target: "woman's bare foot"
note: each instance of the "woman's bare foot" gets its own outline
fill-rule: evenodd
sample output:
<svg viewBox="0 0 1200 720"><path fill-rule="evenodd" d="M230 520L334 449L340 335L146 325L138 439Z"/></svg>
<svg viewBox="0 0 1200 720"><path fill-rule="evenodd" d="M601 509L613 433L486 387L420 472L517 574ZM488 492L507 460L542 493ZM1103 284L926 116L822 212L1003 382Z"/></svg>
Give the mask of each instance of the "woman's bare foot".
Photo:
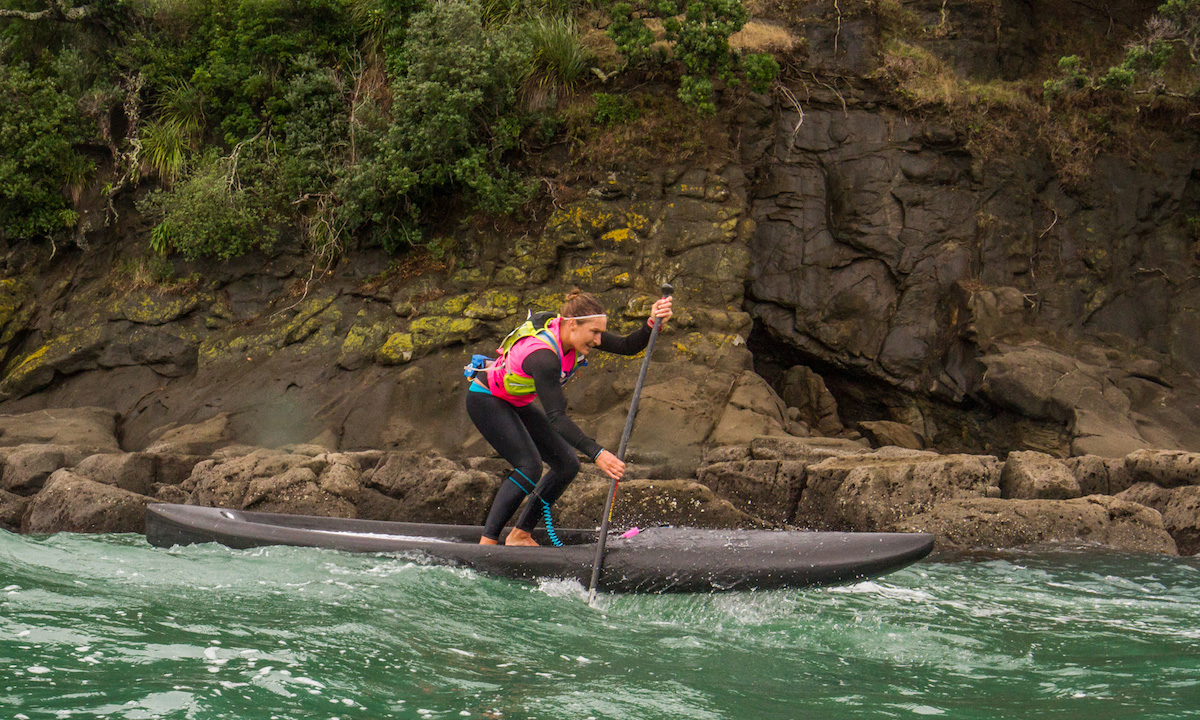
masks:
<svg viewBox="0 0 1200 720"><path fill-rule="evenodd" d="M538 546L538 542L534 541L530 533L516 528L513 528L510 532L505 541L505 546Z"/></svg>
<svg viewBox="0 0 1200 720"><path fill-rule="evenodd" d="M481 537L479 544L484 545L498 545L498 540L485 537Z"/></svg>

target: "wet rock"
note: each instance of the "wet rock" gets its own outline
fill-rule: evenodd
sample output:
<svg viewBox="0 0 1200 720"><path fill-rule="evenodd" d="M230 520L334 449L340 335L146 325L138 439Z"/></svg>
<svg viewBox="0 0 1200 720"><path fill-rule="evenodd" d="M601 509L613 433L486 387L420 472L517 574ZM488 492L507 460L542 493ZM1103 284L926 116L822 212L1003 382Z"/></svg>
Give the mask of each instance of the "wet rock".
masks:
<svg viewBox="0 0 1200 720"><path fill-rule="evenodd" d="M1200 453L1192 453L1177 451L1155 450L1140 450L1129 454L1125 459L1125 465L1132 483L1151 482L1167 488L1191 485L1200 485Z"/></svg>
<svg viewBox="0 0 1200 720"><path fill-rule="evenodd" d="M76 532L99 533L144 532L145 509L152 499L114 486L89 480L68 470L59 470L50 477L43 490L31 499L21 531L33 533Z"/></svg>
<svg viewBox="0 0 1200 720"><path fill-rule="evenodd" d="M0 480L0 488L21 495L30 495L40 490L51 475L59 469L71 467L83 458L84 453L75 447L56 445L32 444L4 450L3 476Z"/></svg>
<svg viewBox="0 0 1200 720"><path fill-rule="evenodd" d="M1103 494L1116 495L1129 487L1133 484L1125 465L1125 458L1105 458L1094 455L1085 455L1079 457L1067 458L1064 462L1079 484L1082 495Z"/></svg>
<svg viewBox="0 0 1200 720"><path fill-rule="evenodd" d="M955 499L939 503L925 512L891 524L886 529L905 532L931 532L938 535L936 549L1009 548L1057 542L1069 543L1082 542L1095 543L1121 551L1177 554L1176 544L1167 531L1160 513L1140 504L1108 496L1095 495L1068 500Z"/></svg>
<svg viewBox="0 0 1200 720"><path fill-rule="evenodd" d="M20 530L22 518L26 511L30 498L17 495L4 490L0 490L0 529L15 532Z"/></svg>
<svg viewBox="0 0 1200 720"><path fill-rule="evenodd" d="M916 450L923 450L925 443L912 427L904 424L892 421L864 421L856 425L866 439L875 447L892 446Z"/></svg>
<svg viewBox="0 0 1200 720"><path fill-rule="evenodd" d="M816 529L874 531L930 509L937 503L956 498L985 498L990 488L999 485L1001 462L993 456L948 455L892 448L885 448L873 453L829 459L807 466L807 481L794 523Z"/></svg>
<svg viewBox="0 0 1200 720"><path fill-rule="evenodd" d="M113 410L94 407L76 407L72 408L57 408L12 415L0 415L0 446L13 446L29 444L45 444L76 447L94 452L120 452L116 436L118 414Z"/></svg>
<svg viewBox="0 0 1200 720"><path fill-rule="evenodd" d="M1000 480L1001 496L1006 499L1071 499L1081 496L1081 489L1074 475L1064 463L1044 453L1029 451L1018 451L1010 453L1004 465Z"/></svg>
<svg viewBox="0 0 1200 720"><path fill-rule="evenodd" d="M194 455L210 455L219 448L232 444L234 440L230 422L230 413L222 412L207 420L197 423L178 426L170 426L161 430L155 440L144 450L148 453L159 454Z"/></svg>
<svg viewBox="0 0 1200 720"><path fill-rule="evenodd" d="M355 492L347 492L342 495L329 491L319 475L310 467L294 467L278 476L254 478L248 485L244 499L244 508L256 511L336 517L355 517L355 502L357 498ZM357 484L352 489L357 491Z"/></svg>
<svg viewBox="0 0 1200 720"><path fill-rule="evenodd" d="M116 454L98 454L87 457L73 467L74 473L93 481L115 486L142 495L150 495L154 484L158 481L156 475L156 457L143 453L120 453Z"/></svg>
<svg viewBox="0 0 1200 720"><path fill-rule="evenodd" d="M1200 486L1186 486L1168 489L1153 483L1138 483L1120 493L1117 498L1138 503L1154 509L1161 514L1164 526L1176 542L1180 555L1194 555L1200 552Z"/></svg>

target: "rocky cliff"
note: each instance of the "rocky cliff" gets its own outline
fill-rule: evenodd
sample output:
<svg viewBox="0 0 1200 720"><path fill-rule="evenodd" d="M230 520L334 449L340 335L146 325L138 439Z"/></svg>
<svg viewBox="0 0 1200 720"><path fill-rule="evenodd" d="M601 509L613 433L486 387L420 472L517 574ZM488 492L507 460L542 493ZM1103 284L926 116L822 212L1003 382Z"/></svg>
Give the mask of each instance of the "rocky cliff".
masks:
<svg viewBox="0 0 1200 720"><path fill-rule="evenodd" d="M937 30L919 35L920 46L963 77L1007 82L1036 72L1069 41L1045 28L1071 26L1079 38L1110 25L1107 8L965 1L956 3L798 4L767 13L765 22L799 38L781 87L770 96L742 96L723 113L715 150L677 162L613 163L554 199L544 222L531 231L463 230L446 254L393 259L359 250L323 274L302 254L251 255L226 263L173 261L172 282L147 282L129 269L149 231L136 216L53 258L9 250L0 287L0 412L10 415L4 434L4 523L27 530L136 528L136 521L70 521L69 500L94 493L123 508L157 499L369 517L479 522L500 471L461 409L461 367L473 352L488 352L528 312L554 308L571 285L596 292L612 311L611 326L622 331L643 322L659 282L674 282L679 313L655 354L631 448L630 520L852 528L932 527L954 545L1009 544L1080 538L1136 549L1194 552L1193 479L1172 480L1200 448L1195 317L1200 305L1196 245L1188 219L1200 213L1194 127L1151 124L1138 148L1096 151L1083 175L1067 173L1054 147L1036 139L983 146L974 115L911 101L886 69L897 20ZM597 355L569 392L574 416L605 445L616 446L638 361ZM18 430L51 409L83 407L111 413L94 443L58 429L38 434ZM560 503L561 524L595 522L601 482L584 477ZM1153 8L1131 2L1127 29ZM1169 458L1154 466L1136 453Z"/></svg>

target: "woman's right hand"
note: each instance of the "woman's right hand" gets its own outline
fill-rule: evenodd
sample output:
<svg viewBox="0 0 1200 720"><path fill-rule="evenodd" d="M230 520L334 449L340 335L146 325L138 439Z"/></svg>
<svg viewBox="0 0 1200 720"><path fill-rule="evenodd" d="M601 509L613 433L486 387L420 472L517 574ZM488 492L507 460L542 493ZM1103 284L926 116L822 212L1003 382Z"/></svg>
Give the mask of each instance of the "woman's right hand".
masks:
<svg viewBox="0 0 1200 720"><path fill-rule="evenodd" d="M618 458L612 453L606 450L602 450L595 460L595 464L611 478L617 480L622 478L625 471L625 463Z"/></svg>

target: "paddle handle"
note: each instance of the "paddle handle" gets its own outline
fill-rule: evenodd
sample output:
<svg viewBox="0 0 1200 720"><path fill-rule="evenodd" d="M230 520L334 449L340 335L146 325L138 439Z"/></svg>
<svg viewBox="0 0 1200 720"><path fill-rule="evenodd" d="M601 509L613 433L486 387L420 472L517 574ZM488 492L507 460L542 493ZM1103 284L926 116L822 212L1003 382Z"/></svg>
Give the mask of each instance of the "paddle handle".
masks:
<svg viewBox="0 0 1200 720"><path fill-rule="evenodd" d="M617 453L618 459L624 461L625 455L637 412L641 392L647 373L656 339L661 329L663 318L656 318L647 345ZM601 529L593 565L593 570L589 587L589 605L595 600L596 590L603 565L603 561L613 505L618 481L614 477L610 483L603 512ZM670 283L664 283L661 287L661 297L666 298L673 294L674 288Z"/></svg>

